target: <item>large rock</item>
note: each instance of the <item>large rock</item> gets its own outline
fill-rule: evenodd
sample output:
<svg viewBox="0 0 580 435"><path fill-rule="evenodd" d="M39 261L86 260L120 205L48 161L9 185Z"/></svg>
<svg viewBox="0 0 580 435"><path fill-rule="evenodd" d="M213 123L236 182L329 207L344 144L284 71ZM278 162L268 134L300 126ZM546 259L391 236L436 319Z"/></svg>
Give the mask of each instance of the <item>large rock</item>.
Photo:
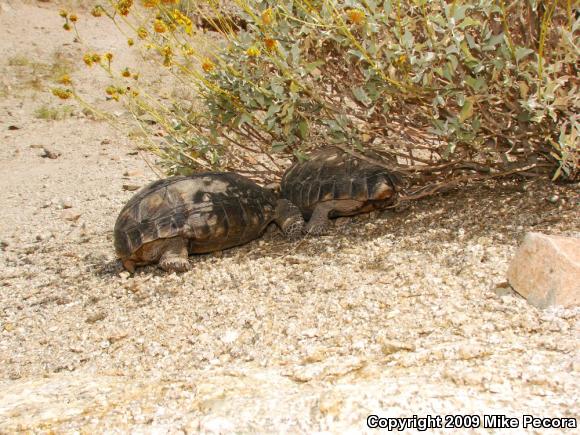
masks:
<svg viewBox="0 0 580 435"><path fill-rule="evenodd" d="M576 237L551 236L538 233L527 233L522 244L518 250L508 269L508 280L512 287L532 304L540 308L544 308L554 305L560 305L568 307L580 304L580 238Z"/></svg>

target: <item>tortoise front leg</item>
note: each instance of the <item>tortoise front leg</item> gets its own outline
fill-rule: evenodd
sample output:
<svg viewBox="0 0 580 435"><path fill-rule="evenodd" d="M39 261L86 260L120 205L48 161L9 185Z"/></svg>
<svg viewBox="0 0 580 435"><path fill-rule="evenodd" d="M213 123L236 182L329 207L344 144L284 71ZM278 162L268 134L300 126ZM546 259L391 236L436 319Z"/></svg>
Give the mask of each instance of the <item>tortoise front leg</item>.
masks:
<svg viewBox="0 0 580 435"><path fill-rule="evenodd" d="M300 237L302 234L304 226L304 220L301 212L299 208L291 202L285 199L281 199L277 201L276 212L276 216L275 220L276 222L283 232L286 238L293 239Z"/></svg>
<svg viewBox="0 0 580 435"><path fill-rule="evenodd" d="M162 249L162 253L159 262L161 268L168 272L184 272L190 269L190 264L188 260L188 240L181 237L175 237L164 241L165 243Z"/></svg>

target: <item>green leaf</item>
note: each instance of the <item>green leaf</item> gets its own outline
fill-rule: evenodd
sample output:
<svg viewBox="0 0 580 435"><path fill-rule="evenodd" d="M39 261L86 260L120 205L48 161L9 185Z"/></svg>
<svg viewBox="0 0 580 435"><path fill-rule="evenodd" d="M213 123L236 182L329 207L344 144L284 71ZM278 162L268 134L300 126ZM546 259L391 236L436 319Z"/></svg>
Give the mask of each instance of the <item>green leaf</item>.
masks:
<svg viewBox="0 0 580 435"><path fill-rule="evenodd" d="M292 64L295 66L299 64L300 60L300 42L296 42L292 47L291 50L292 60Z"/></svg>
<svg viewBox="0 0 580 435"><path fill-rule="evenodd" d="M316 61L312 62L311 62L305 65L304 69L305 69L307 73L311 73L313 71L317 68L325 64L325 62L321 60Z"/></svg>
<svg viewBox="0 0 580 435"><path fill-rule="evenodd" d="M270 117L279 111L281 107L281 105L277 104L272 104L268 109L266 116L268 118Z"/></svg>
<svg viewBox="0 0 580 435"><path fill-rule="evenodd" d="M284 94L284 87L278 84L274 83L271 84L271 89L274 94L279 97L282 97Z"/></svg>
<svg viewBox="0 0 580 435"><path fill-rule="evenodd" d="M251 124L252 120L251 116L247 113L243 113L238 117L236 119L236 124L238 127L245 123L250 124Z"/></svg>
<svg viewBox="0 0 580 435"><path fill-rule="evenodd" d="M466 76L465 81L474 91L478 92L486 87L486 83L484 78L482 77L476 79L471 76Z"/></svg>
<svg viewBox="0 0 580 435"><path fill-rule="evenodd" d="M366 106L370 105L372 101L365 91L362 87L355 87L357 88L353 88L353 94L359 102Z"/></svg>
<svg viewBox="0 0 580 435"><path fill-rule="evenodd" d="M296 93L300 90L300 86L294 81L292 81L289 86L290 92Z"/></svg>
<svg viewBox="0 0 580 435"><path fill-rule="evenodd" d="M350 49L349 51L348 49L348 53L355 56L356 57L360 60L366 59L363 53L358 50L354 49Z"/></svg>
<svg viewBox="0 0 580 435"><path fill-rule="evenodd" d="M373 0L366 0L366 5L370 11L371 12L374 14L376 10L376 2Z"/></svg>
<svg viewBox="0 0 580 435"><path fill-rule="evenodd" d="M290 103L286 103L285 108L286 108L285 113L286 113L282 121L285 124L289 124L292 120L295 107Z"/></svg>
<svg viewBox="0 0 580 435"><path fill-rule="evenodd" d="M456 56L452 54L449 54L447 58L451 65L453 71L456 70L457 67L459 62Z"/></svg>
<svg viewBox="0 0 580 435"><path fill-rule="evenodd" d="M275 141L272 144L272 150L275 152L280 152L284 150L287 146L287 142Z"/></svg>
<svg viewBox="0 0 580 435"><path fill-rule="evenodd" d="M459 117L460 122L464 122L465 120L470 118L473 114L474 112L473 107L473 103L472 98L467 98L469 99L466 99L462 107Z"/></svg>
<svg viewBox="0 0 580 435"><path fill-rule="evenodd" d="M391 14L392 10L392 2L389 0L385 0L383 3L383 8L387 16Z"/></svg>
<svg viewBox="0 0 580 435"><path fill-rule="evenodd" d="M308 137L309 127L307 122L304 118L299 122L298 127L298 131L300 138L304 140Z"/></svg>
<svg viewBox="0 0 580 435"><path fill-rule="evenodd" d="M515 57L517 62L518 62L522 59L530 54L534 53L534 50L524 47L517 47L515 50Z"/></svg>
<svg viewBox="0 0 580 435"><path fill-rule="evenodd" d="M414 38L413 34L409 31L407 30L403 36L402 40L402 44L407 47L410 48L412 48L414 44Z"/></svg>
<svg viewBox="0 0 580 435"><path fill-rule="evenodd" d="M460 46L463 53L467 62L473 62L478 60L474 57L469 49L467 42L465 40L461 42Z"/></svg>
<svg viewBox="0 0 580 435"><path fill-rule="evenodd" d="M466 11L467 11L473 7L469 5L456 5L454 1L454 3L452 8L453 12L453 18L458 22L464 19L465 17Z"/></svg>
<svg viewBox="0 0 580 435"><path fill-rule="evenodd" d="M470 17L466 17L461 23L458 27L461 29L464 29L471 26L481 26L481 22L477 20Z"/></svg>

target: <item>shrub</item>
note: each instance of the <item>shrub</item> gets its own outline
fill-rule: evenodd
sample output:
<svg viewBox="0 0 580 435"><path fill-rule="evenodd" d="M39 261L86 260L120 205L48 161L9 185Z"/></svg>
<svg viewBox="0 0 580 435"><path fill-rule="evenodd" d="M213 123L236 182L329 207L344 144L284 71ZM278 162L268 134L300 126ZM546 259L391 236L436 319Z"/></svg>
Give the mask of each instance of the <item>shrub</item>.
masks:
<svg viewBox="0 0 580 435"><path fill-rule="evenodd" d="M133 82L129 93L124 82L134 77L130 71L111 69L111 63L98 59L116 81L106 92L114 98L123 98L138 116L145 112L164 128L165 143L153 146L170 173L188 173L205 169L234 169L264 180L277 179L284 169L284 159L293 154L300 158L309 150L333 143L353 153L372 148L380 158L380 164L403 173L419 187L435 180L446 183L523 172L544 172L556 178L576 179L578 173L579 151L578 35L580 21L571 1L503 0L454 1L298 0L234 0L233 12L224 12L215 1L144 0L142 10L130 0L120 0L98 9L99 14L127 21L135 33L129 42L154 52L161 68L166 68L197 92L197 102L174 99L168 104L152 96L152 89L139 90ZM220 35L199 45L200 25L213 28Z"/></svg>

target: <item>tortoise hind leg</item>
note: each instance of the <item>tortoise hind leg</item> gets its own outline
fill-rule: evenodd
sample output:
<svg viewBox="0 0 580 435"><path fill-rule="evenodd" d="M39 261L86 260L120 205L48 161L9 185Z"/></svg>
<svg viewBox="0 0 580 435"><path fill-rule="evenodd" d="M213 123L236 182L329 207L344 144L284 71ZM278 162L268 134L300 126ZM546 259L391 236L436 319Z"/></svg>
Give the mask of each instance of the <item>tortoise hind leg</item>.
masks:
<svg viewBox="0 0 580 435"><path fill-rule="evenodd" d="M159 264L161 268L168 272L183 272L190 269L190 264L188 260L188 240L181 237L176 237L171 239L166 240L166 242L159 260Z"/></svg>
<svg viewBox="0 0 580 435"><path fill-rule="evenodd" d="M330 225L330 222L328 218L329 213L333 209L333 205L329 203L320 203L315 206L312 214L310 219L304 228L306 233L310 235L319 236L327 233Z"/></svg>

